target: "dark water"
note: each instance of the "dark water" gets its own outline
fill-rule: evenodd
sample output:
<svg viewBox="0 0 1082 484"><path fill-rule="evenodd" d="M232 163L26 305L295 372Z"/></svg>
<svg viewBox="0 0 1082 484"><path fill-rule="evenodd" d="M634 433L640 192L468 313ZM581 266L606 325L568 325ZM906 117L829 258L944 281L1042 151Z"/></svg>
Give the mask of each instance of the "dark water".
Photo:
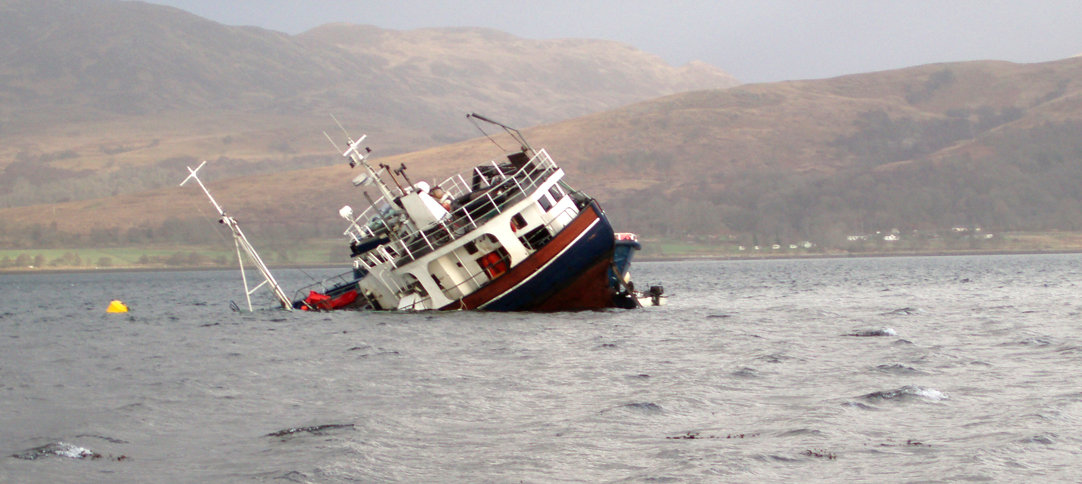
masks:
<svg viewBox="0 0 1082 484"><path fill-rule="evenodd" d="M563 314L498 314L232 313L227 301L243 298L234 272L0 275L0 482L313 482L765 482L864 481L868 482L1075 481L1082 479L1082 287L1082 255L782 261L643 263L632 269L638 284L662 280L672 297L667 308ZM134 309L126 316L103 313L110 299L122 299ZM278 275L288 288L305 284L304 274L286 271Z"/></svg>

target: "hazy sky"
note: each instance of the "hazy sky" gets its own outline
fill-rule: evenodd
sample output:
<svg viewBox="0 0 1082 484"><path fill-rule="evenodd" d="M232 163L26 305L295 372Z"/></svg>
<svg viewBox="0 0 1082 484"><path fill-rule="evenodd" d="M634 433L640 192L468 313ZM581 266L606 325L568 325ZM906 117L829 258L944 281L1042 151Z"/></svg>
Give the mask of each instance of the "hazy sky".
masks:
<svg viewBox="0 0 1082 484"><path fill-rule="evenodd" d="M401 30L427 27L470 26L489 27L532 39L576 37L609 39L624 42L661 57L676 67L694 59L708 62L747 82L818 78L949 61L992 59L1026 62L1056 60L1082 53L1082 1L1076 0L940 0L756 1L696 0L692 1L582 0L522 1L354 0L151 0L151 3L171 5L228 25L254 25L295 34L329 22L348 22Z"/></svg>

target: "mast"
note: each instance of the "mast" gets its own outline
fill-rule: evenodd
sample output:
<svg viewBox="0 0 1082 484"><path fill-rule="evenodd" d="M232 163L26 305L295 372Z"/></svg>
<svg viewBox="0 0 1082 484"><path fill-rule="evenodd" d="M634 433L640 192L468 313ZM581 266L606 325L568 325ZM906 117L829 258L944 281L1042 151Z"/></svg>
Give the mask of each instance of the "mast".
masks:
<svg viewBox="0 0 1082 484"><path fill-rule="evenodd" d="M292 311L292 304L255 250L248 241L241 230L237 221L227 214L215 200L196 174L208 162L204 161L195 169L188 168L190 174L179 186L184 186L189 180L194 179L206 194L221 216L220 223L227 225L230 229L233 235L242 277L244 284L249 311L252 311L251 294L264 285L269 285L272 291L284 309ZM244 268L244 260L241 255L242 249L252 263L264 277L264 281L250 290Z"/></svg>
<svg viewBox="0 0 1082 484"><path fill-rule="evenodd" d="M394 198L390 190L372 167L367 163L367 159L370 149L366 149L363 155L359 150L361 143L366 139L367 135L363 135L358 140L354 141L348 138L350 144L343 156L349 158L351 168L361 164L367 172L369 179L373 181L377 186L385 200L390 203Z"/></svg>

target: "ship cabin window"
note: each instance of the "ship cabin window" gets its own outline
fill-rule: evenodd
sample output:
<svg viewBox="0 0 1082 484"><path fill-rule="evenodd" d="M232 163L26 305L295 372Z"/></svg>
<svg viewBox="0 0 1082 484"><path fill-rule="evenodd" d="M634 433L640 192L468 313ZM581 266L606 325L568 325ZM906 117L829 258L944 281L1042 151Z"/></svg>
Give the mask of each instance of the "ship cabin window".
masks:
<svg viewBox="0 0 1082 484"><path fill-rule="evenodd" d="M553 200L554 200L558 203L564 196L563 192L558 185L555 184L550 187L549 192Z"/></svg>
<svg viewBox="0 0 1082 484"><path fill-rule="evenodd" d="M465 244L464 247L466 249L467 253L471 255L476 253L479 251L475 242L472 241Z"/></svg>
<svg viewBox="0 0 1082 484"><path fill-rule="evenodd" d="M544 226L539 226L519 238L520 242L530 251L534 251L538 250L546 244L553 238L548 229Z"/></svg>
<svg viewBox="0 0 1082 484"><path fill-rule="evenodd" d="M541 196L538 200L539 205L541 206L544 212L548 212L553 206L553 202L552 202L547 194Z"/></svg>
<svg viewBox="0 0 1082 484"><path fill-rule="evenodd" d="M513 232L517 232L520 228L521 229L527 225L525 218L520 214L515 214L511 219L511 228Z"/></svg>
<svg viewBox="0 0 1082 484"><path fill-rule="evenodd" d="M440 290L446 290L440 278L435 274L431 274L432 279L433 279L437 286Z"/></svg>

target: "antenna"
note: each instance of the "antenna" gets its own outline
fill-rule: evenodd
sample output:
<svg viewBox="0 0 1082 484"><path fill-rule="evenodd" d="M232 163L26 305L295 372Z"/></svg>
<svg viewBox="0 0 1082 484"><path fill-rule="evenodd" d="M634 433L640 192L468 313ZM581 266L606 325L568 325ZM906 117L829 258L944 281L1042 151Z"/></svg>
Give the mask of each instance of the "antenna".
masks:
<svg viewBox="0 0 1082 484"><path fill-rule="evenodd" d="M332 144L335 148L336 152L340 152L342 151L329 135L324 131L323 133Z"/></svg>
<svg viewBox="0 0 1082 484"><path fill-rule="evenodd" d="M332 113L331 115L332 119L333 119L346 136L348 140L349 138L352 143L352 140L349 134L342 125Z"/></svg>
<svg viewBox="0 0 1082 484"><path fill-rule="evenodd" d="M248 241L239 226L238 222L226 213L213 197L198 176L197 172L205 166L207 162L203 161L195 170L187 167L190 174L179 186L184 186L188 181L194 179L199 185L218 211L221 217L220 222L230 227L234 240L242 278L244 284L249 311L252 312L251 295L263 285L269 285L272 291L284 309L291 311L293 309L292 304L255 250ZM246 274L244 268L244 260L241 254L242 249L247 255L252 264L258 269L265 279L262 283L249 290Z"/></svg>

